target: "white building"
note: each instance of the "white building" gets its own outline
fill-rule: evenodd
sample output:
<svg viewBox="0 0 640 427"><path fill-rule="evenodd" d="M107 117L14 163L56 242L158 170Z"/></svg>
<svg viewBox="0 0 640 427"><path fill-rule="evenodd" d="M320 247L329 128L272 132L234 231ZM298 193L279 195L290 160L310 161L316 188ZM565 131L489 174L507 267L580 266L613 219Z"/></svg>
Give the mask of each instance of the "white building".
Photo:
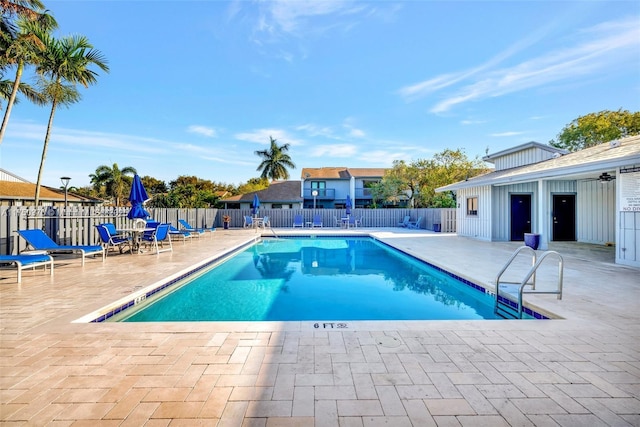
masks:
<svg viewBox="0 0 640 427"><path fill-rule="evenodd" d="M549 241L571 241L616 246L616 263L640 267L640 135L602 144L569 154L549 146L531 142L487 156L483 160L495 164L495 171L460 182L438 188L437 191L454 191L457 196L457 234L490 241L522 241L525 233L536 233L540 235L540 249L547 249Z"/></svg>

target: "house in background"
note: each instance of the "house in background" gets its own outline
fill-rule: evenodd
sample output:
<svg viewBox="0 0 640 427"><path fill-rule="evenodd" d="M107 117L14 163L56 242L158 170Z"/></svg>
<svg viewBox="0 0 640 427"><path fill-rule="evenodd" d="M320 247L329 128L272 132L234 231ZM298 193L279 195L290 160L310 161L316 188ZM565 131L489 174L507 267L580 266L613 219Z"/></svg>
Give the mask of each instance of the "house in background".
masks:
<svg viewBox="0 0 640 427"><path fill-rule="evenodd" d="M0 206L34 206L36 184L28 181L4 169L0 169ZM41 186L40 193L40 202L42 206L64 207L65 203L65 191L45 186ZM67 202L69 206L90 206L102 204L102 200L88 198L72 194L67 192Z"/></svg>
<svg viewBox="0 0 640 427"><path fill-rule="evenodd" d="M305 208L345 208L347 194L351 197L354 208L362 208L369 207L373 201L369 186L381 181L387 169L383 168L358 168L336 167L323 167L321 168L303 168L301 173L302 181L302 194Z"/></svg>
<svg viewBox="0 0 640 427"><path fill-rule="evenodd" d="M523 241L525 232L539 234L541 249L547 249L549 241L570 241L615 246L617 263L640 267L640 135L602 144L572 153L534 142L528 143L484 157L484 160L495 165L493 172L439 188L435 191L455 191L457 198L457 235L492 241Z"/></svg>
<svg viewBox="0 0 640 427"><path fill-rule="evenodd" d="M225 209L251 209L255 193L257 194L260 201L260 209L302 209L302 198L300 195L300 181L294 180L290 181L278 181L271 183L268 188L255 192L228 197L220 201L225 205Z"/></svg>

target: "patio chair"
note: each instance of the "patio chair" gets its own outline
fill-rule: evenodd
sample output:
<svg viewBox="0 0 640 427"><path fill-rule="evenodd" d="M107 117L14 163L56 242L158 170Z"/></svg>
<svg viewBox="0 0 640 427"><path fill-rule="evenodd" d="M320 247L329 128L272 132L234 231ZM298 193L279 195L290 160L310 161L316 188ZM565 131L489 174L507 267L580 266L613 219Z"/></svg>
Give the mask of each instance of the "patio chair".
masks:
<svg viewBox="0 0 640 427"><path fill-rule="evenodd" d="M299 214L295 214L294 217L293 226L294 228L299 227L304 228L304 221L303 216Z"/></svg>
<svg viewBox="0 0 640 427"><path fill-rule="evenodd" d="M161 252L172 251L172 246L171 239L169 231L170 224L160 224L149 234L145 233L142 237L142 243L154 247L157 255ZM165 240L169 246L168 248L164 248L164 246ZM159 249L163 247L162 251Z"/></svg>
<svg viewBox="0 0 640 427"><path fill-rule="evenodd" d="M361 224L361 218L355 216L351 216L350 218L349 216L349 226L352 227L356 228L360 226Z"/></svg>
<svg viewBox="0 0 640 427"><path fill-rule="evenodd" d="M193 237L200 237L200 234L196 233L192 233L188 231L184 230L180 230L176 228L172 225L169 225L169 233L171 237L171 239L179 239L183 241L183 245L188 240L189 240Z"/></svg>
<svg viewBox="0 0 640 427"><path fill-rule="evenodd" d="M410 220L410 216L408 215L406 216L405 216L403 220L400 222L398 224L399 227L404 227L404 228L408 227L409 222Z"/></svg>
<svg viewBox="0 0 640 427"><path fill-rule="evenodd" d="M178 221L181 228L181 229L196 235L196 237L199 237L206 232L213 232L215 231L215 227L211 228L196 228L191 226L187 221L183 219L179 219Z"/></svg>
<svg viewBox="0 0 640 427"><path fill-rule="evenodd" d="M420 224L422 220L422 217L418 217L418 219L414 222L409 222L407 226L407 228L412 229L418 229L420 228Z"/></svg>
<svg viewBox="0 0 640 427"><path fill-rule="evenodd" d="M132 249L131 238L127 236L112 234L106 224L100 224L95 226L98 232L101 242L102 246L105 250L105 256L108 256L109 249L114 248L118 248L121 255L124 251L124 247L128 247L128 252L132 253ZM113 229L115 232L115 225Z"/></svg>
<svg viewBox="0 0 640 427"><path fill-rule="evenodd" d="M102 225L106 227L108 231L111 236L126 237L125 233L119 232L117 230L115 224L111 223L103 223L97 225Z"/></svg>
<svg viewBox="0 0 640 427"><path fill-rule="evenodd" d="M22 270L26 268L36 268L42 266L44 266L45 271L47 266L50 266L50 273L53 277L53 265L54 267L53 259L50 255L44 254L23 254L19 255L0 255L0 264L4 264L15 265L17 269L17 282L21 284L22 274Z"/></svg>
<svg viewBox="0 0 640 427"><path fill-rule="evenodd" d="M251 228L255 226L253 219L250 215L245 215L244 217L244 221L243 228Z"/></svg>
<svg viewBox="0 0 640 427"><path fill-rule="evenodd" d="M271 227L270 221L270 217L268 216L264 216L262 222L264 228L269 227Z"/></svg>
<svg viewBox="0 0 640 427"><path fill-rule="evenodd" d="M323 227L323 223L322 219L320 215L314 215L313 218L312 227L314 228L318 227L321 228Z"/></svg>
<svg viewBox="0 0 640 427"><path fill-rule="evenodd" d="M81 254L82 266L84 266L86 256L92 255L93 256L101 254L103 263L105 259L105 251L102 245L59 245L40 229L29 229L27 230L18 230L17 233L26 240L28 244L36 250L45 251L48 253L67 253L69 252Z"/></svg>

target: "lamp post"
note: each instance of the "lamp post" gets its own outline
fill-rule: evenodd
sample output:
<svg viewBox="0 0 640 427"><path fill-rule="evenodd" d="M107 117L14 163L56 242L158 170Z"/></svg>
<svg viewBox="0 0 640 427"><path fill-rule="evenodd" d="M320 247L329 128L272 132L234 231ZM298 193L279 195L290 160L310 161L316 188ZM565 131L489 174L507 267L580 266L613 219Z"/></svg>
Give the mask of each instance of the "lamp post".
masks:
<svg viewBox="0 0 640 427"><path fill-rule="evenodd" d="M65 209L67 208L68 204L67 198L68 192L68 185L71 178L66 176L60 178L62 183L64 187L64 203Z"/></svg>
<svg viewBox="0 0 640 427"><path fill-rule="evenodd" d="M314 196L314 204L313 208L316 209L316 197L318 196L318 192L317 190L313 190L312 193L313 198Z"/></svg>
<svg viewBox="0 0 640 427"><path fill-rule="evenodd" d="M68 192L68 185L71 178L66 176L60 178L62 183L64 187L64 205L65 209L64 226L64 242L66 245L67 241L67 228L66 219L68 215L68 202L67 198Z"/></svg>

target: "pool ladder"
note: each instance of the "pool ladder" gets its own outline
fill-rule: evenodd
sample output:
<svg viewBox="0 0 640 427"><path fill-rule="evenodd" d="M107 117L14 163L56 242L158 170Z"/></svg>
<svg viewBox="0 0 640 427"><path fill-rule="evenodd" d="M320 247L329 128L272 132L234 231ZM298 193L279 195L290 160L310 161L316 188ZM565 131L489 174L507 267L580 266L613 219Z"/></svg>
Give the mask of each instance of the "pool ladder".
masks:
<svg viewBox="0 0 640 427"><path fill-rule="evenodd" d="M557 295L557 299L562 299L563 276L563 258L557 251L546 251L538 259L535 250L527 246L522 246L517 249L498 274L495 281L496 286L495 295L495 313L505 318L512 318L522 319L524 309L523 304L523 294L553 294ZM539 291L535 289L536 285L536 272L540 265L549 257L553 257L557 258L558 264L558 276L557 289L550 291ZM532 256L532 266L525 276L523 280L519 282L511 282L501 281L502 276L516 258L521 252L530 252Z"/></svg>

